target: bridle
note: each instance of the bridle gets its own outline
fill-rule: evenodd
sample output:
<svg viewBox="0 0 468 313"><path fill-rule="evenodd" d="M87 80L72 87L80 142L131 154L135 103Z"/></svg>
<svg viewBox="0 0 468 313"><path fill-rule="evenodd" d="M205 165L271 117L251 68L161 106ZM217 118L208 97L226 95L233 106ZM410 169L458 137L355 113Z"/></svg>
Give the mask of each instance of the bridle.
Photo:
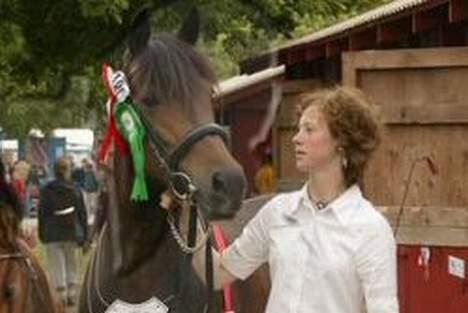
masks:
<svg viewBox="0 0 468 313"><path fill-rule="evenodd" d="M135 102L131 95L129 84L125 75L122 71L112 72L111 68L105 65L104 70L105 83L110 92L114 104L116 100L128 104L135 113L137 117L130 117L130 119L140 120L143 128L148 137L148 141L152 154L161 170L163 177L169 184L169 186L173 193L179 200L184 201L192 196L197 189L189 175L180 169L180 163L195 144L203 139L207 136L214 135L220 136L226 145L228 142L228 136L225 130L219 125L215 123L209 123L194 127L185 134L180 142L174 148L169 148L169 145L151 124ZM109 71L112 73L109 79L108 75ZM130 124L138 123L140 122L132 122Z"/></svg>
<svg viewBox="0 0 468 313"><path fill-rule="evenodd" d="M180 142L173 148L169 148L169 145L151 124L135 102L131 95L129 84L125 75L122 71L113 72L109 66L105 65L103 69L105 83L111 95L112 103L116 101L127 103L136 114L135 118L140 120L148 137L148 142L152 153L158 165L162 170L163 177L162 178L169 182L170 187L176 197L180 200L185 200L191 197L196 190L196 187L188 174L180 170L180 163L195 144L203 139L207 136L214 135L220 136L226 145L228 142L228 136L225 130L219 125L215 123L209 123L194 127L185 134Z"/></svg>
<svg viewBox="0 0 468 313"><path fill-rule="evenodd" d="M163 176L168 182L173 193L178 199L183 201L189 199L197 189L189 175L180 169L180 163L186 156L194 145L208 136L215 135L221 137L224 143L228 145L228 136L223 127L215 123L210 123L199 126L193 128L185 134L180 142L174 148L170 149L168 144L162 137L151 125L148 120L143 114L139 114L140 118L148 136L148 143L152 153L158 165L163 171ZM137 106L133 105L135 110L140 113Z"/></svg>
<svg viewBox="0 0 468 313"><path fill-rule="evenodd" d="M195 127L186 134L178 145L169 152L166 148L167 146L164 141L150 124L144 116L140 114L142 122L147 131L149 145L153 154L157 161L165 172L172 192L180 201L186 204L190 207L188 236L186 245L175 225L173 217L169 211L167 216L172 235L180 248L187 255L182 270L185 272L191 265L191 256L202 247L205 246L207 295L208 295L208 302L205 308L205 312L209 312L212 302L211 300L213 291L213 267L211 238L209 228L204 235L202 240L197 243L198 211L198 207L194 202L193 195L197 189L193 183L189 175L180 169L180 163L194 145L207 136L212 135L216 135L221 137L225 144L228 144L228 136L225 130L219 125L215 123L211 123ZM183 293L183 283L179 288L179 293ZM200 222L209 225L204 220Z"/></svg>
<svg viewBox="0 0 468 313"><path fill-rule="evenodd" d="M180 165L181 162L195 144L208 136L216 135L220 137L227 146L228 144L228 136L225 130L218 124L214 123L210 123L199 126L193 128L185 134L180 142L174 148L169 149L168 144L156 130L152 126L144 114L141 113L137 105L132 102L132 106L139 116L148 137L148 143L152 154L158 165L163 171L162 175L168 183L173 195L177 198L178 201L186 206L190 207L190 215L194 215L195 222L193 229L188 232L196 239L196 220L198 213L198 209L194 201L193 196L197 189L189 174L181 170ZM169 224L172 235L183 252L190 254L194 253L201 248L208 238L208 231L204 236L203 240L199 242L193 247L185 243L178 232L174 222L174 218L169 211L167 220ZM189 242L194 239L189 238ZM205 221L201 222L208 225Z"/></svg>

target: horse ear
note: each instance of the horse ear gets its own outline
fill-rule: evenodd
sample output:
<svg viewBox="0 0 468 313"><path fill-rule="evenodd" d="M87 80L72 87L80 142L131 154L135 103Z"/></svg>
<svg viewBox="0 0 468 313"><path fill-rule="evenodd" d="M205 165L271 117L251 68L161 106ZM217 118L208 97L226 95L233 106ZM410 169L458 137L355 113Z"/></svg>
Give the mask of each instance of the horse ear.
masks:
<svg viewBox="0 0 468 313"><path fill-rule="evenodd" d="M192 46L196 44L199 35L200 21L199 12L197 8L193 7L190 12L188 16L185 20L184 23L178 33L177 37L182 40L192 45Z"/></svg>
<svg viewBox="0 0 468 313"><path fill-rule="evenodd" d="M128 44L131 55L134 56L140 53L147 45L150 38L151 32L151 16L148 8L144 8L135 18L131 28L128 40Z"/></svg>

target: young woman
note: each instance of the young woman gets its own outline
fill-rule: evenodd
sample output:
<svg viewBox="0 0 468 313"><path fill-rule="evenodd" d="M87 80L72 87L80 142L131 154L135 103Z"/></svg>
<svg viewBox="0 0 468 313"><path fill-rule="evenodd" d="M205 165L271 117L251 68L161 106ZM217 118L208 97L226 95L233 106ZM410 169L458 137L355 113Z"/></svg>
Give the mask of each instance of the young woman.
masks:
<svg viewBox="0 0 468 313"><path fill-rule="evenodd" d="M244 229L242 234L215 262L216 285L220 286L237 278L246 279L262 264L268 262L270 268L271 288L266 313L361 313L398 313L396 274L396 247L391 228L385 219L362 194L359 185L369 158L380 142L379 126L372 107L360 91L348 88L339 87L304 96L302 103L302 111L297 132L293 138L297 169L307 175L307 181L301 190L278 195L263 207Z"/></svg>

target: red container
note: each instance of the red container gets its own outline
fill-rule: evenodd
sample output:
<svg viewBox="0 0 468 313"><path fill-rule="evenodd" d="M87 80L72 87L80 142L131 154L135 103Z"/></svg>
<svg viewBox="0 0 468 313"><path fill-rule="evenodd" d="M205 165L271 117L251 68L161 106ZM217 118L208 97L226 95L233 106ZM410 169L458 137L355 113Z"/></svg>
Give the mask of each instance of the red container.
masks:
<svg viewBox="0 0 468 313"><path fill-rule="evenodd" d="M400 313L468 313L468 282L466 271L468 256L468 248L458 248L400 245L398 249L398 282L400 306ZM449 256L455 257L465 262L465 279L449 274Z"/></svg>

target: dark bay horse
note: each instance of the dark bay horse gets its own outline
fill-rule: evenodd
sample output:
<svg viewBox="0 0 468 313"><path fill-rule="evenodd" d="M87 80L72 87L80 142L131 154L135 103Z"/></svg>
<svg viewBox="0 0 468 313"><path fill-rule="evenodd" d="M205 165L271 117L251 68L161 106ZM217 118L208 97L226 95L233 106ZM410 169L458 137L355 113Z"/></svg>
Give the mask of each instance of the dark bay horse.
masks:
<svg viewBox="0 0 468 313"><path fill-rule="evenodd" d="M36 257L32 252L24 240L20 239L18 226L20 221L12 206L4 201L5 190L0 190L0 313L65 313L64 309L51 289L45 273ZM0 181L0 189L5 186Z"/></svg>
<svg viewBox="0 0 468 313"><path fill-rule="evenodd" d="M204 58L185 42L167 34L151 36L148 21L138 25L129 40L129 51L123 69L130 87L134 106L146 130L145 149L146 160L145 171L150 200L143 202L130 201L131 183L134 176L131 157L114 152L108 160L106 167L107 174L108 202L106 222L101 231L96 249L93 254L81 289L79 313L123 312L122 308L134 312L206 313L209 294L204 284L187 261L188 255L187 247L181 241L185 228L177 229L167 211L159 207L160 196L168 188L183 198L188 194L198 208L201 218L209 220L231 218L240 207L244 195L245 181L243 170L230 154L226 144L226 136L222 128L213 123L214 117L211 100L215 77ZM179 35L193 42L193 30L198 27L185 24ZM215 303L209 312L221 312Z"/></svg>

